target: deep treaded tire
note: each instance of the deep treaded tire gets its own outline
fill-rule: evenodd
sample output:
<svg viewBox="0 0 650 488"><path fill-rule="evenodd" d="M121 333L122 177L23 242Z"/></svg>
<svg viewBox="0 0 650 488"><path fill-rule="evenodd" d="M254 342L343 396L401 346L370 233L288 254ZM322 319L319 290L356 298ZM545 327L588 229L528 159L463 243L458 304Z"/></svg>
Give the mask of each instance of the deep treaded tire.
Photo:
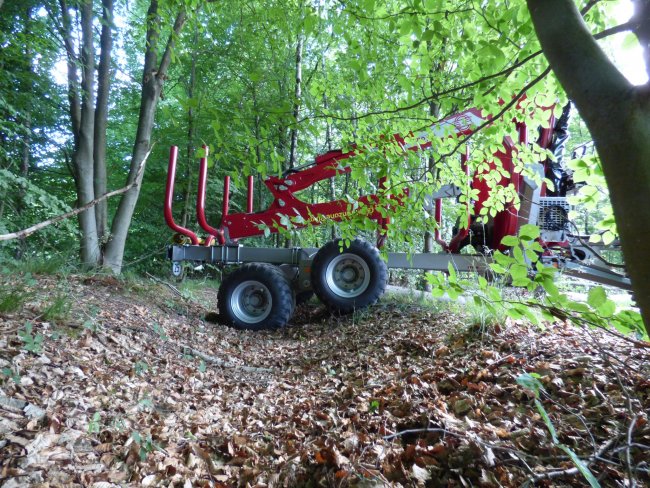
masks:
<svg viewBox="0 0 650 488"><path fill-rule="evenodd" d="M283 327L287 324L293 313L295 308L293 291L283 272L275 266L264 263L252 263L243 265L225 278L218 291L218 308L220 316L224 323L239 329L254 330Z"/></svg>
<svg viewBox="0 0 650 488"><path fill-rule="evenodd" d="M378 249L362 239L354 239L348 248L340 249L340 239L329 242L318 251L312 263L311 282L313 290L320 300L331 309L335 310L341 313L349 313L376 303L385 291L387 282L387 265L381 260Z"/></svg>

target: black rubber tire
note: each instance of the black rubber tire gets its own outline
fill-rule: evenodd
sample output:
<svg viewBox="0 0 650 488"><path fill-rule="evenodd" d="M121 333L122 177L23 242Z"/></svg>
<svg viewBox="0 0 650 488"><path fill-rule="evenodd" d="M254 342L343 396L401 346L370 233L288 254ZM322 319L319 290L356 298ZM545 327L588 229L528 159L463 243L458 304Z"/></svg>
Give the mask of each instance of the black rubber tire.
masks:
<svg viewBox="0 0 650 488"><path fill-rule="evenodd" d="M351 242L349 247L340 251L340 238L329 242L316 253L312 263L311 280L312 288L317 296L327 307L340 313L349 313L376 303L385 292L388 275L386 263L382 260L376 247L361 239L356 239ZM343 277L343 272L349 276Z"/></svg>
<svg viewBox="0 0 650 488"><path fill-rule="evenodd" d="M285 275L278 267L264 263L251 263L243 265L228 275L223 281L218 292L218 301L217 305L222 322L241 330L258 330L284 327L292 316L295 308L294 295L290 285Z"/></svg>

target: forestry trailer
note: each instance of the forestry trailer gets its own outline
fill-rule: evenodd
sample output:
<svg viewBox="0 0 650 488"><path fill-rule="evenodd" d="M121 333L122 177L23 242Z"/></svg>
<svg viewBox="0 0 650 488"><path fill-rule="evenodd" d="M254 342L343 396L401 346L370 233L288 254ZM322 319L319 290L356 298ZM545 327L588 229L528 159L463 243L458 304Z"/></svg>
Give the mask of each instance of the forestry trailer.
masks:
<svg viewBox="0 0 650 488"><path fill-rule="evenodd" d="M208 236L204 238L175 223L172 212L178 147L171 147L164 210L166 223L177 233L176 244L169 247L173 275L182 274L182 262L211 263L219 266L238 265L236 269L225 277L218 291L218 310L223 321L238 328L255 330L285 326L293 314L296 303L313 293L330 309L345 313L374 304L385 291L389 268L447 271L450 264L458 271L485 273L489 268L491 251L504 250L502 238L516 234L521 226L529 223L537 225L542 232L538 240L544 250L541 260L544 264L560 268L564 273L610 285L630 289L629 279L611 270L591 247L573 233L568 217L569 207L566 197L568 177L555 160L536 163L540 178L547 177L555 182L553 191L516 171L513 160L517 150L511 138L507 136L486 169L470 174L467 164L469 153L462 154L460 161L476 199L468 205L468 225L455 231L448 243L441 238L442 204L444 198L457 198L463 191L455 185L446 185L425 199L425 208L433 213L437 224L434 237L444 252L412 254L389 252L385 261L380 256L379 249L383 246L389 221L386 210L391 204L400 206L402 197L381 200L377 195L361 196L353 206L347 199L318 203L306 203L295 195L319 182L352 171L349 162L363 151L355 149L347 152L336 150L317 156L312 162L285 172L282 176L270 176L263 182L274 199L267 209L255 212L253 208L253 176L248 177L246 212L229 213L230 177L225 176L220 226L214 227L206 220L207 146L200 161L196 213L198 223ZM364 215L376 221L380 230L375 245L361 239L352 240L346 248L338 238L319 248L270 248L239 245L239 239L277 232L288 224L294 228L344 220L360 210L364 208ZM473 108L448 117L421 133L393 137L399 151L426 151L437 139L466 137L491 119ZM522 202L518 209L512 203L482 224L478 218L491 191L484 175L494 169L497 158L503 169L500 185L514 187ZM566 141L568 112L556 121L551 114L549 128L529 131L524 123L515 121L519 144L529 145L529 132L535 132L535 144L560 154ZM470 244L482 254L460 254L461 249Z"/></svg>

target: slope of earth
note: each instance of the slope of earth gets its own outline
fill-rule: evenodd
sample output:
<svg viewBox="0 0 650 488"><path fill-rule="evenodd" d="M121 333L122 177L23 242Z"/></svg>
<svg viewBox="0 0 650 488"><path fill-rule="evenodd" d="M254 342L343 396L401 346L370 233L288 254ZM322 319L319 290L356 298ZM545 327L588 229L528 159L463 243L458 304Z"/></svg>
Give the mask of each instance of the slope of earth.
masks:
<svg viewBox="0 0 650 488"><path fill-rule="evenodd" d="M209 288L184 299L163 284L125 281L99 276L17 276L0 283L0 486L86 486L100 488L116 486L435 486L586 486L586 480L572 459L578 457L603 486L642 486L650 484L650 424L650 350L645 343L631 343L599 330L580 330L566 324L548 325L545 330L509 320L482 329L472 326L468 315L403 304L390 300L362 313L338 319L313 302L299 309L290 328L255 333L240 331L204 321L207 312L214 309L217 291ZM543 388L537 406L534 393L515 381L525 373L537 373Z"/></svg>

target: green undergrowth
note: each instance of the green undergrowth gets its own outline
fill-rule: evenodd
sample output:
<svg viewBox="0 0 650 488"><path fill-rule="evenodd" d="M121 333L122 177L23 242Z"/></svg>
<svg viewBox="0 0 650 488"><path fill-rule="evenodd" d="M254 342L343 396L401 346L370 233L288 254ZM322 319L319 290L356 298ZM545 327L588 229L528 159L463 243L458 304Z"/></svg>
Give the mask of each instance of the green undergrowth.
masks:
<svg viewBox="0 0 650 488"><path fill-rule="evenodd" d="M30 294L21 288L13 288L9 286L4 286L0 288L0 313L10 313L15 312L22 308L27 299L29 298Z"/></svg>

